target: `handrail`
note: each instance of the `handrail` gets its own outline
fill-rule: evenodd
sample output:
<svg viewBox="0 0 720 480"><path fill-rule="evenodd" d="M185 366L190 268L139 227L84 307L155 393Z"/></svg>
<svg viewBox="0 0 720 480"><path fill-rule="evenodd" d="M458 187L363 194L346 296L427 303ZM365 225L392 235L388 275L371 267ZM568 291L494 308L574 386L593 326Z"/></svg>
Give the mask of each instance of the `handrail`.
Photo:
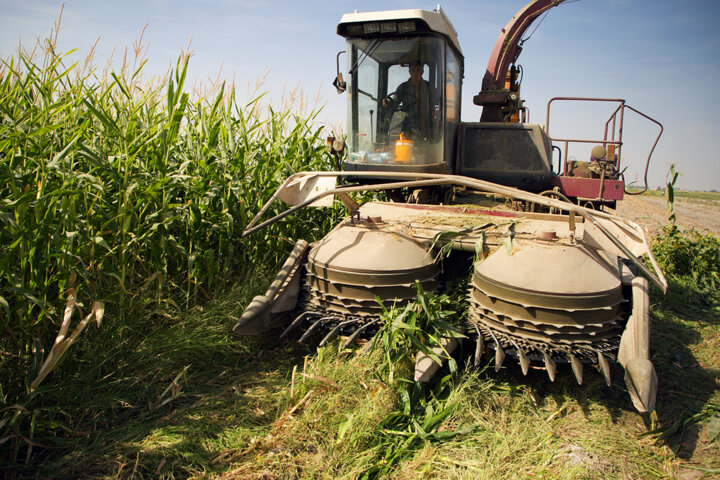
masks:
<svg viewBox="0 0 720 480"><path fill-rule="evenodd" d="M604 146L611 145L617 145L618 161L615 166L619 171L619 159L621 158L622 142L622 125L623 121L621 113L619 136L615 141L616 124L617 126L616 118L618 111L622 112L626 100L618 98L575 97L554 97L548 101L546 112L546 132L551 141L564 142L565 150L564 161L562 167L562 174L567 174L568 170L569 146L570 142L577 143L592 143L596 144L600 143ZM551 104L555 101L576 101L607 102L618 103L617 107L606 122L605 127L604 134L602 139L589 139L552 137L550 134L550 114ZM611 139L608 141L608 127L612 121Z"/></svg>
<svg viewBox="0 0 720 480"><path fill-rule="evenodd" d="M646 191L648 187L647 182L647 174L651 157L655 149L664 130L661 123L631 106L627 104L624 99L616 98L570 97L554 97L548 101L546 113L546 124L545 129L547 134L551 141L565 142L565 159L563 167L563 173L567 173L567 164L569 143L598 143L604 146L611 145L617 145L617 161L612 160L617 171L620 171L620 164L622 156L624 113L626 108L634 112L659 126L660 130L651 148L645 164L644 177L644 189L638 192L631 192L625 189L625 194L635 195L640 194ZM618 105L605 123L604 134L602 140L583 139L575 138L555 138L550 135L550 116L551 104L556 101L579 101L602 102L617 102ZM611 135L608 140L608 133Z"/></svg>
<svg viewBox="0 0 720 480"><path fill-rule="evenodd" d="M631 195L637 195L643 193L648 190L647 176L650 160L653 153L664 130L664 128L662 124L656 120L628 105L625 106L634 112L659 126L660 130L650 151L647 158L644 173L644 187L642 191L636 192L630 192L625 189L625 193Z"/></svg>

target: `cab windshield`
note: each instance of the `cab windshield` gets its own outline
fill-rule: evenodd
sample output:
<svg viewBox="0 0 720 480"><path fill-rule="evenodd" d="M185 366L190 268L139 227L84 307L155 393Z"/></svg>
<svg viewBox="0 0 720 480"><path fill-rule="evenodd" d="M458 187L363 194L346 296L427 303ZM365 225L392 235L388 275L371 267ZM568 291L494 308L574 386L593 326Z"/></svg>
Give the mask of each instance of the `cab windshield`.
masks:
<svg viewBox="0 0 720 480"><path fill-rule="evenodd" d="M424 36L410 38L348 39L348 56L350 77L348 114L350 163L412 164L417 165L442 163L444 154L445 81L445 41L442 37Z"/></svg>

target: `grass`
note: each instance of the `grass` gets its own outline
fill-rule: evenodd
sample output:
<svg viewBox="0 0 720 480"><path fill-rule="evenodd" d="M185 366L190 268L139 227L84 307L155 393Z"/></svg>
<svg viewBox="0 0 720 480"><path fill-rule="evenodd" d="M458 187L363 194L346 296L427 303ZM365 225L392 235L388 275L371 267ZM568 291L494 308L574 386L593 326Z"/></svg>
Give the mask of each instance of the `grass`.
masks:
<svg viewBox="0 0 720 480"><path fill-rule="evenodd" d="M278 341L270 337L237 339L228 335L235 318L253 294L263 289L262 277L253 285L239 285L200 308L190 309L171 319L145 311L142 328L118 329L113 344L95 345L89 341L79 346L77 365L61 370L42 396L43 419L34 435L35 447L30 465L15 464L19 477L76 478L358 478L388 466L379 478L551 478L556 479L669 478L691 467L715 472L720 466L720 444L708 440L708 424L720 405L719 299L683 298L681 284L673 283L668 297L652 293L653 357L661 381L656 416L644 417L634 411L621 381L607 388L600 374L586 373L584 386L577 386L568 367L561 366L556 383L549 382L543 371L531 371L527 378L512 361L498 374L483 364L479 369L467 364L467 355L458 355L459 372L420 390L413 415L403 417L402 387L416 388L402 380L410 375L410 361L396 365L394 383L388 379L383 350L340 352L338 341L318 351L289 341ZM408 427L427 418L428 406L449 412L429 433L449 433L448 438L422 437ZM416 433L413 443L404 444L411 430ZM612 371L616 381L622 372Z"/></svg>

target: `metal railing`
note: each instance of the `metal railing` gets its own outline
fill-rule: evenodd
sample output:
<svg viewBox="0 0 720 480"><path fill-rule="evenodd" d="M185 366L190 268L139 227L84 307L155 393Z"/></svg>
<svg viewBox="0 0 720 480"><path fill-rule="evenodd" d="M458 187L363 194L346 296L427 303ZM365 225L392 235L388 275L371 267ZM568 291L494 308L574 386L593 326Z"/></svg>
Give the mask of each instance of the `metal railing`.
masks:
<svg viewBox="0 0 720 480"><path fill-rule="evenodd" d="M644 179L645 185L643 190L639 192L629 192L625 189L626 194L638 194L647 190L647 173L651 157L663 132L663 127L661 123L627 104L624 99L614 98L570 97L554 97L548 101L546 112L546 133L552 142L559 142L564 144L564 150L561 148L558 174L568 174L568 167L569 147L571 143L601 144L608 153L607 162L612 164L617 172L621 172L620 165L622 156L623 136L623 128L625 109L629 109L639 115L659 126L660 130L651 148L646 161L644 172ZM604 126L603 137L598 139L576 138L567 138L553 137L550 132L550 113L552 103L558 101L593 102L604 102L617 104Z"/></svg>

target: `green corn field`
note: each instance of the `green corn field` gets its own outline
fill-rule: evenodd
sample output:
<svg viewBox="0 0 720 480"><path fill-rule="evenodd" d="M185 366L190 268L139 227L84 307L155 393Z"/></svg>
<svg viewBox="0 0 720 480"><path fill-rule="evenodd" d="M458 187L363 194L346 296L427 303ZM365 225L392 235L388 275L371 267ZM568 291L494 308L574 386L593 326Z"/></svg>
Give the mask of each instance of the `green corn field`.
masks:
<svg viewBox="0 0 720 480"><path fill-rule="evenodd" d="M90 63L75 62L72 54L60 55L49 42L43 54L19 53L3 62L0 71L0 320L2 359L0 363L0 408L23 400L56 336L69 293L76 295L77 306L103 302L112 322L129 315L137 301L187 308L210 298L230 280L239 281L260 265L271 270L291 246L297 234L311 238L332 223L332 213L300 212L290 232L288 223L279 223L248 242L241 238L242 228L289 174L304 169L327 169L330 162L321 139L322 127L315 124L316 111L299 115L290 103L278 111L265 104L261 95L246 104L238 103L232 86L220 85L210 98L186 91L187 56L181 56L165 81L143 81L143 61L117 72L100 72Z"/></svg>

